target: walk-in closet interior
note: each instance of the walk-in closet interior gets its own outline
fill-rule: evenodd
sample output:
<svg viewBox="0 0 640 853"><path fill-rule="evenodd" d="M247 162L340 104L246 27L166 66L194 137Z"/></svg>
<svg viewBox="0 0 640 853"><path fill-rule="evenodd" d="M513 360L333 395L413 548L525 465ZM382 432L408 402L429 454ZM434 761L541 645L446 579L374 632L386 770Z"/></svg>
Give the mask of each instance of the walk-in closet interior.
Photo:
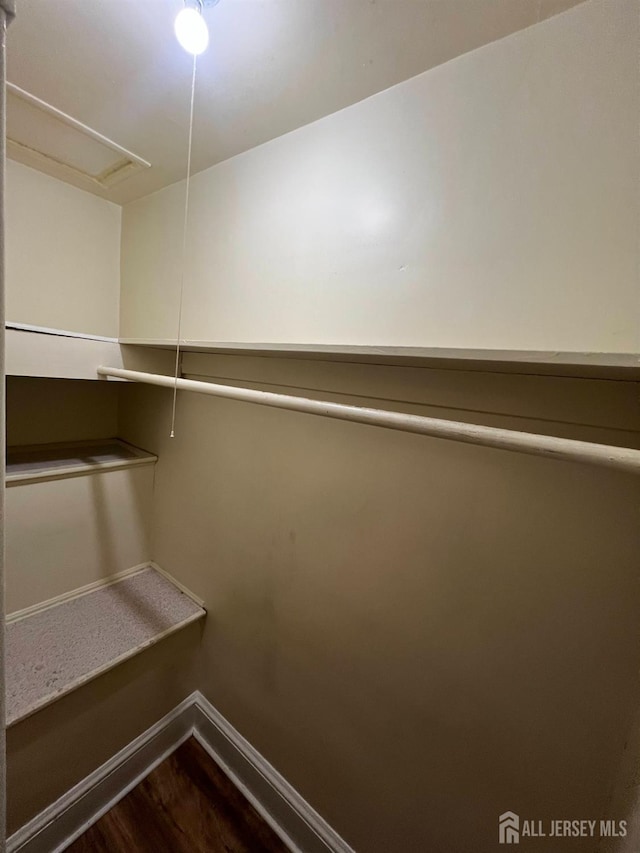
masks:
<svg viewBox="0 0 640 853"><path fill-rule="evenodd" d="M516 842L529 853L638 853L640 841L640 0L16 0L0 0L6 24L6 154L4 190L6 429L5 560L6 849L9 853L285 850L319 853L487 853ZM189 808L163 843L99 842L103 818L167 761L208 761L250 813L246 840L217 848L192 834L216 804Z"/></svg>

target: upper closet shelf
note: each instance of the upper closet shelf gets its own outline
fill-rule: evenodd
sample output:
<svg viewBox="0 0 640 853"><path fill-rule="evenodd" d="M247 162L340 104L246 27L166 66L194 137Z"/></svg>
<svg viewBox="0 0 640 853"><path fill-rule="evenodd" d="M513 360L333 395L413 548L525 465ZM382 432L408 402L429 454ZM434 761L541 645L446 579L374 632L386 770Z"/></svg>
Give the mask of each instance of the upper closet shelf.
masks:
<svg viewBox="0 0 640 853"><path fill-rule="evenodd" d="M23 376L97 380L96 368L99 364L113 360L122 364L120 347L116 339L102 337L12 323L7 323L5 347L6 357L6 372L8 376Z"/></svg>
<svg viewBox="0 0 640 853"><path fill-rule="evenodd" d="M54 444L8 447L7 452L6 485L10 487L24 483L53 480L151 464L157 462L157 456L116 439L66 444Z"/></svg>
<svg viewBox="0 0 640 853"><path fill-rule="evenodd" d="M473 349L428 347L336 345L330 344L259 343L183 340L180 345L183 352L190 352L332 361L341 362L369 363L450 369L597 377L637 379L640 375L640 353L616 353ZM175 349L176 340L121 338L120 343L139 347Z"/></svg>
<svg viewBox="0 0 640 853"><path fill-rule="evenodd" d="M182 340L180 345L183 352L282 358L477 371L502 372L637 380L640 376L640 353L614 353L471 349L458 348L231 342ZM97 366L105 366L172 374L175 362L175 339L107 338L7 322L6 337L6 375L98 380Z"/></svg>
<svg viewBox="0 0 640 853"><path fill-rule="evenodd" d="M170 351L157 348L122 347L117 339L71 331L7 322L5 347L6 357L6 372L8 376L15 376L102 381L96 371L100 365L127 367L133 369L172 374L176 358Z"/></svg>

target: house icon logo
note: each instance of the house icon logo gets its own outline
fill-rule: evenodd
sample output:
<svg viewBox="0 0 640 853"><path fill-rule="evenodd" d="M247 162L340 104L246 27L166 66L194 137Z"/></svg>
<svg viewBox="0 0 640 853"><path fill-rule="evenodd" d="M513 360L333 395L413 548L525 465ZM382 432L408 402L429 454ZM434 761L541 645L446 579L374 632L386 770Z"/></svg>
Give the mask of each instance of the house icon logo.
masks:
<svg viewBox="0 0 640 853"><path fill-rule="evenodd" d="M519 844L519 828L520 820L518 815L510 811L508 811L499 816L499 844Z"/></svg>

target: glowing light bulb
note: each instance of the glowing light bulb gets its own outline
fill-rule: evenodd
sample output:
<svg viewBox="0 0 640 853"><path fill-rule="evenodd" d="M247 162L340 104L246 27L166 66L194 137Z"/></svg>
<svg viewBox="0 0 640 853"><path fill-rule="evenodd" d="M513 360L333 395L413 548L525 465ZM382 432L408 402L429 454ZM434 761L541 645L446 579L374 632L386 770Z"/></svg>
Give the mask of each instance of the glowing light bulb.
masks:
<svg viewBox="0 0 640 853"><path fill-rule="evenodd" d="M174 28L177 39L181 46L189 53L196 56L202 54L207 48L209 41L209 36L207 24L199 10L192 7L186 7L179 12L175 19Z"/></svg>

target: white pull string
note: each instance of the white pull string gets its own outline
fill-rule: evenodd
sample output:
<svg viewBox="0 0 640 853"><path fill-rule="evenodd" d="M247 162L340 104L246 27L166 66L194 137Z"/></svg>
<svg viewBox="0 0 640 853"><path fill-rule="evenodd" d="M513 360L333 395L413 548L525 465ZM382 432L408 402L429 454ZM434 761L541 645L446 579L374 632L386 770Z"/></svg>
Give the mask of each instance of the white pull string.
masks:
<svg viewBox="0 0 640 853"><path fill-rule="evenodd" d="M197 58L194 53L193 60L191 87L190 114L188 140L187 171L186 177L184 210L181 273L176 352L172 408L172 413L170 437L175 438L176 401L177 397L179 368L180 364L180 350L185 272L185 268L187 253L187 236L189 205L193 129L195 89L196 77L196 64Z"/></svg>

